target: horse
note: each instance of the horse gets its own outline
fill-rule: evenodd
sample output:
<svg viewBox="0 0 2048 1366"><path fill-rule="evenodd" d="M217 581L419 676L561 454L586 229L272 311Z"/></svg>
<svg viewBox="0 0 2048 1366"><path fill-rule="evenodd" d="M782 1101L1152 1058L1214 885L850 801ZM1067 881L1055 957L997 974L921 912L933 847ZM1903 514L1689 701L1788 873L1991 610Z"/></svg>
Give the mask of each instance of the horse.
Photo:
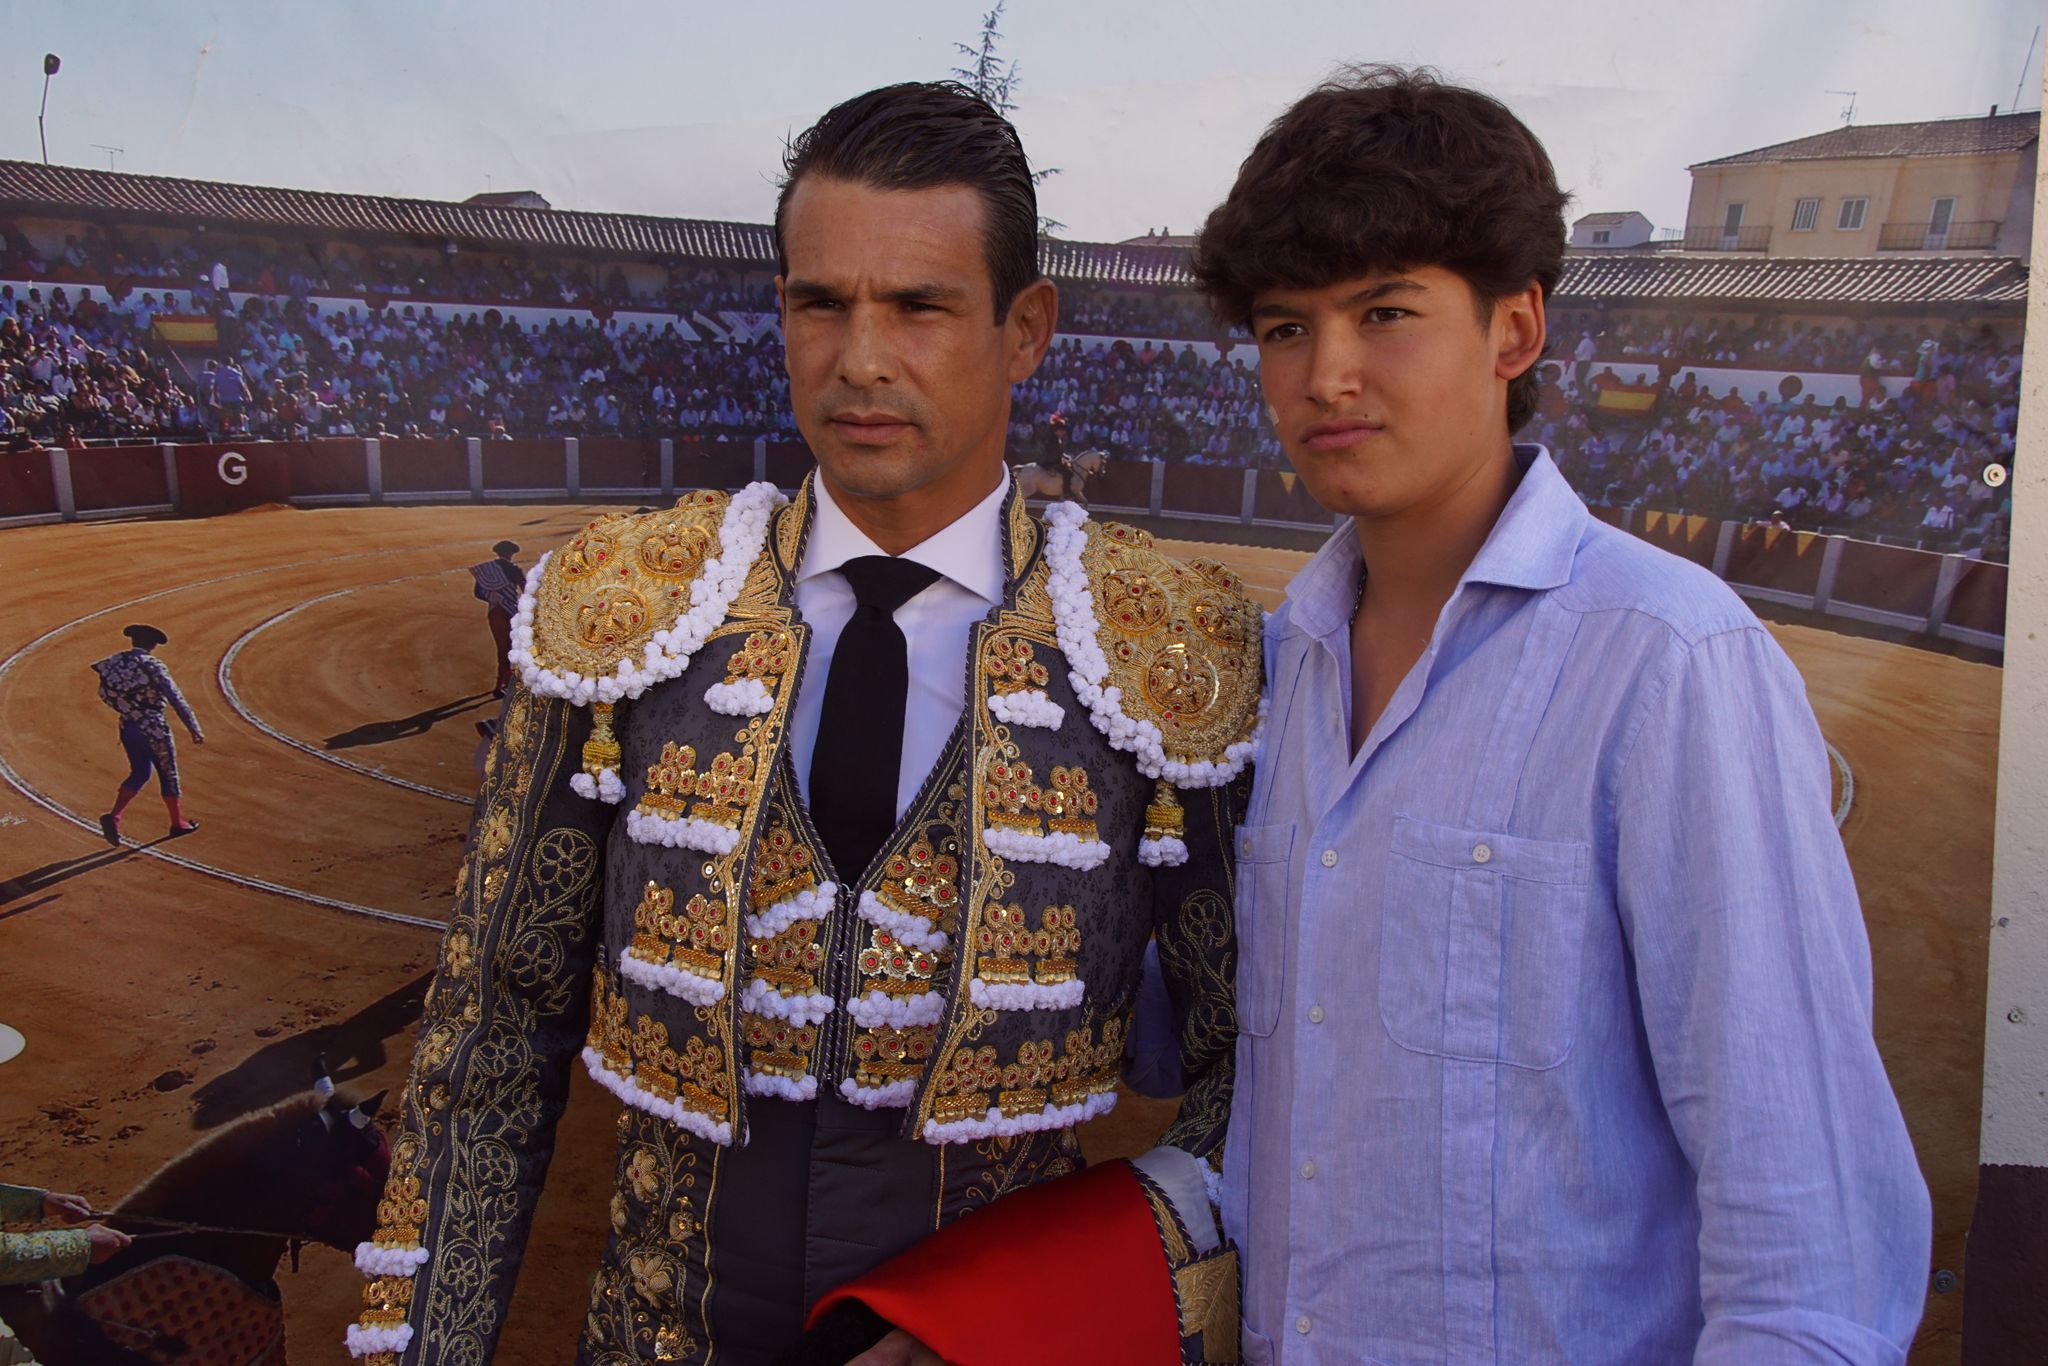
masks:
<svg viewBox="0 0 2048 1366"><path fill-rule="evenodd" d="M1099 476L1104 470L1107 458L1105 452L1092 448L1063 459L1064 470L1052 469L1036 463L1017 464L1011 467L1021 493L1025 498L1069 499L1086 504L1085 488L1088 481Z"/></svg>
<svg viewBox="0 0 2048 1366"><path fill-rule="evenodd" d="M275 1274L281 1259L307 1241L349 1252L371 1238L390 1161L388 1142L373 1121L385 1093L351 1106L323 1075L309 1090L226 1125L171 1160L108 1211L104 1221L134 1235L134 1243L77 1277L49 1286L0 1287L0 1316L39 1360L59 1366L74 1362L110 1366L283 1366L283 1305Z"/></svg>

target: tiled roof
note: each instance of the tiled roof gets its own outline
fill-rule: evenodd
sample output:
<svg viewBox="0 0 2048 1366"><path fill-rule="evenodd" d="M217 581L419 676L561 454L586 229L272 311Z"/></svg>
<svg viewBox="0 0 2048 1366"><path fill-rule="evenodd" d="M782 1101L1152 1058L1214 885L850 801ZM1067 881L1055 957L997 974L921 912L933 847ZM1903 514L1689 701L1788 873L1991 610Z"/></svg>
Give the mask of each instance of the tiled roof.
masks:
<svg viewBox="0 0 2048 1366"><path fill-rule="evenodd" d="M548 210L261 187L165 177L126 174L18 161L0 161L0 209L48 212L74 210L199 220L259 229L294 228L551 248L567 251L676 256L766 265L775 261L771 229L765 225L560 210Z"/></svg>
<svg viewBox="0 0 2048 1366"><path fill-rule="evenodd" d="M258 231L282 227L622 254L672 256L770 268L775 259L772 229L761 224L535 209L255 187L0 160L0 212L89 212L239 225ZM1744 303L1815 302L2000 305L2025 303L2027 269L2016 257L1774 258L1656 250L1652 252L1568 253L1557 296L1572 302L1650 300ZM1188 248L1166 245L1088 243L1054 239L1041 242L1041 266L1056 280L1119 286L1192 288Z"/></svg>
<svg viewBox="0 0 2048 1366"><path fill-rule="evenodd" d="M1556 298L1573 303L1650 301L1744 304L1811 303L2024 305L2029 272L2018 257L1808 258L1735 257L1717 253L1662 253L1650 255L1573 254L1567 257Z"/></svg>
<svg viewBox="0 0 2048 1366"><path fill-rule="evenodd" d="M2039 139L2040 111L1879 125L1852 125L1696 164L1688 169L1774 162L1919 156L1980 155L2019 150Z"/></svg>
<svg viewBox="0 0 2048 1366"><path fill-rule="evenodd" d="M1612 226L1621 224L1638 215L1637 211L1599 212L1586 214L1575 220L1573 226Z"/></svg>
<svg viewBox="0 0 2048 1366"><path fill-rule="evenodd" d="M1193 280L1187 269L1189 249L1176 246L1090 243L1044 238L1040 245L1041 269L1054 279L1113 285L1141 285L1190 286Z"/></svg>

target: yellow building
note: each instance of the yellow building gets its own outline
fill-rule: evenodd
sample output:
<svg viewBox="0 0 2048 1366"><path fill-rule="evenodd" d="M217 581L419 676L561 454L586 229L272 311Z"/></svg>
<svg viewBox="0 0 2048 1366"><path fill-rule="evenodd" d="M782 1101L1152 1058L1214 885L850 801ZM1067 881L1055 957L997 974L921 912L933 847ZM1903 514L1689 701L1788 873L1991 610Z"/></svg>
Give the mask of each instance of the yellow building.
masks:
<svg viewBox="0 0 2048 1366"><path fill-rule="evenodd" d="M1989 116L1843 128L1692 165L1692 188L1683 246L1688 251L1758 252L1778 256L1852 257L1900 252L2028 256L2040 119L2039 111L2000 115L1995 108Z"/></svg>

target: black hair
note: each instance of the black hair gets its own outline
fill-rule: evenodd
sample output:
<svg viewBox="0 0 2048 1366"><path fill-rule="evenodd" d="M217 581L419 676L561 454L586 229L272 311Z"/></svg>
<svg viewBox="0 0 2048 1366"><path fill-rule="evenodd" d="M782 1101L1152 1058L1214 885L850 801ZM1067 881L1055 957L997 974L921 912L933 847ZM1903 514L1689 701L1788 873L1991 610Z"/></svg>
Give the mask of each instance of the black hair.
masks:
<svg viewBox="0 0 2048 1366"><path fill-rule="evenodd" d="M787 145L774 225L779 270L789 272L782 230L788 202L799 180L807 175L844 180L882 190L916 190L958 185L975 189L984 205L983 248L992 283L996 323L1005 321L1014 297L1041 277L1037 248L1038 212L1032 173L1016 130L1001 114L967 87L955 82L910 82L873 90L835 106Z"/></svg>
<svg viewBox="0 0 2048 1366"><path fill-rule="evenodd" d="M1505 105L1481 92L1443 82L1433 70L1380 65L1348 68L1301 99L1270 126L1244 162L1226 201L1209 216L1196 243L1193 271L1221 321L1247 323L1254 297L1264 290L1316 288L1378 272L1438 265L1466 281L1485 319L1497 301L1537 284L1547 301L1562 274L1567 196L1558 186L1550 159L1537 138ZM1508 430L1517 431L1535 412L1538 377L1534 362L1508 385Z"/></svg>

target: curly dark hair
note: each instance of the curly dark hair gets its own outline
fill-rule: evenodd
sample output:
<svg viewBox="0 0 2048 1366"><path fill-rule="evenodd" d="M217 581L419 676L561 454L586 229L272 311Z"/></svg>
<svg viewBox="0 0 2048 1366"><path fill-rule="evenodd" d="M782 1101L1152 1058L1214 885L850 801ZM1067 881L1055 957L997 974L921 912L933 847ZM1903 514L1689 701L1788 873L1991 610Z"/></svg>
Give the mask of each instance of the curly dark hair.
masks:
<svg viewBox="0 0 2048 1366"><path fill-rule="evenodd" d="M1497 301L1537 283L1547 301L1561 276L1567 196L1558 186L1549 157L1533 133L1497 99L1445 82L1431 69L1377 65L1348 68L1298 101L1268 128L1245 161L1225 202L1210 214L1197 240L1192 270L1221 322L1245 325L1256 294L1269 289L1312 289L1374 273L1437 265L1460 276L1472 290L1483 321ZM1508 430L1517 431L1535 412L1538 367L1534 362L1508 386Z"/></svg>
<svg viewBox="0 0 2048 1366"><path fill-rule="evenodd" d="M984 205L983 247L992 281L996 322L1003 322L1016 295L1041 277L1037 246L1038 210L1032 173L1016 129L996 110L962 83L946 81L903 83L870 91L838 104L787 144L774 224L779 270L788 274L782 231L787 204L798 182L805 174L840 179L882 190L917 190L962 184L978 192Z"/></svg>

